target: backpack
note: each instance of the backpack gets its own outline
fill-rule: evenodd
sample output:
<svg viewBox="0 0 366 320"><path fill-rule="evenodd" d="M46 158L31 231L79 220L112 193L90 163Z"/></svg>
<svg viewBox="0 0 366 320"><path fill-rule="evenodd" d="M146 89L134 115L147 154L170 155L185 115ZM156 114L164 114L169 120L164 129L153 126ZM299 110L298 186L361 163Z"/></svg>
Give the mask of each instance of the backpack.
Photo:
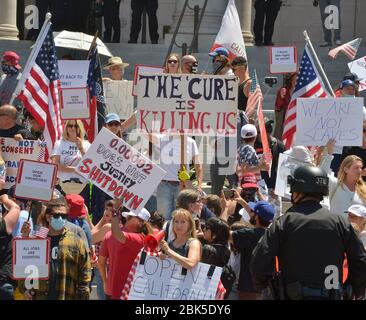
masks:
<svg viewBox="0 0 366 320"><path fill-rule="evenodd" d="M227 298L231 292L236 279L236 275L233 269L230 265L226 264L225 264L222 269L221 279L220 277L220 279L223 285L226 290L225 297L223 298L227 299Z"/></svg>

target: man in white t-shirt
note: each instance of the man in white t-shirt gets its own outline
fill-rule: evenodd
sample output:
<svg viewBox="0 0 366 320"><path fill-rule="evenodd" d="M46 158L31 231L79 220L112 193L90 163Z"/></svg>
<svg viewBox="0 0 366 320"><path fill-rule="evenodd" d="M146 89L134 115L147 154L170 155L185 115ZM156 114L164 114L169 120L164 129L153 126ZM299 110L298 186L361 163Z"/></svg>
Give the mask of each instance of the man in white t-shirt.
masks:
<svg viewBox="0 0 366 320"><path fill-rule="evenodd" d="M153 137L157 139L153 143L153 160L167 173L156 189L157 202L157 209L159 213L163 214L166 220L170 220L172 216L172 212L175 210L177 197L180 190L180 182L178 178L178 172L181 168L181 163L182 159L181 154L181 136L177 135L171 136L160 134ZM197 186L198 190L201 191L202 179L202 165L200 161L198 148L196 142L190 137L186 137L186 157L184 161L187 171L190 172L189 164L193 161L195 168L198 185Z"/></svg>

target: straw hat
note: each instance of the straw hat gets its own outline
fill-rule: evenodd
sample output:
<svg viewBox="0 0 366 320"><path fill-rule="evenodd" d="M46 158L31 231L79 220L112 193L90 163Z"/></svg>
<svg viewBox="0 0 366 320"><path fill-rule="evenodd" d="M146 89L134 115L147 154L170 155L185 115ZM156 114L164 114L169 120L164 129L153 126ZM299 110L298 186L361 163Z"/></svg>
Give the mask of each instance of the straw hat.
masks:
<svg viewBox="0 0 366 320"><path fill-rule="evenodd" d="M109 67L114 66L122 66L124 68L129 66L129 64L128 63L124 63L122 59L119 57L116 56L114 57L109 58L108 63L102 68L105 69L109 69Z"/></svg>

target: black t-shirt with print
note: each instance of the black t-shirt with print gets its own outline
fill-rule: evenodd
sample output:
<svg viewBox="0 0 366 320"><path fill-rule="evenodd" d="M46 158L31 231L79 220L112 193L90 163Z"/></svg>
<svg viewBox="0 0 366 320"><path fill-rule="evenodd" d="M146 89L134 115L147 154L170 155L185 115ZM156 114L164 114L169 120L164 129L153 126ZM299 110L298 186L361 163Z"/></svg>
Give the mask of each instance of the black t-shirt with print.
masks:
<svg viewBox="0 0 366 320"><path fill-rule="evenodd" d="M24 139L32 139L32 135L30 131L21 126L17 124L16 125L9 129L0 129L0 137L8 138L12 138L15 136L13 135L20 134L23 138Z"/></svg>
<svg viewBox="0 0 366 320"><path fill-rule="evenodd" d="M56 236L52 236L50 237L51 241L50 250L50 267L49 288L49 300L53 300L57 299L56 295L56 291L58 268L58 248L60 240L62 235L58 235Z"/></svg>
<svg viewBox="0 0 366 320"><path fill-rule="evenodd" d="M252 252L256 246L258 242L265 232L265 228L244 228L233 232L233 240L234 246L241 254L240 273L239 277L238 290L242 292L256 292L253 287L252 278L249 267L250 265Z"/></svg>

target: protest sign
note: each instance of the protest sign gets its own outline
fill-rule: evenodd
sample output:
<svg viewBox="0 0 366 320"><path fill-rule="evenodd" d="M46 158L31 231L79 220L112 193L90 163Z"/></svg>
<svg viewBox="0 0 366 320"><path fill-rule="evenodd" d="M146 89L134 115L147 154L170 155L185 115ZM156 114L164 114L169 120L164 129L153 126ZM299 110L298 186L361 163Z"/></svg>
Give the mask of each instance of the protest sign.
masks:
<svg viewBox="0 0 366 320"><path fill-rule="evenodd" d="M103 81L104 93L106 103L107 113L115 113L119 115L120 119L127 119L132 115L134 106L134 98L132 94L132 90L133 82L125 80L119 81L115 81L110 80L106 81Z"/></svg>
<svg viewBox="0 0 366 320"><path fill-rule="evenodd" d="M76 172L113 198L117 198L121 199L124 206L135 212L140 211L148 200L166 173L166 172L107 129L103 128L97 136L87 152L80 161L76 168Z"/></svg>
<svg viewBox="0 0 366 320"><path fill-rule="evenodd" d="M134 74L133 87L132 92L133 96L137 96L138 94L138 89L139 75L142 73L149 73L160 74L164 73L164 68L162 67L153 66L138 64L135 65Z"/></svg>
<svg viewBox="0 0 366 320"><path fill-rule="evenodd" d="M40 141L29 140L25 140L17 141L12 138L0 138L0 145L2 156L5 162L6 168L6 176L5 180L6 184L5 189L9 189L16 182L16 178L19 165L19 161L22 159L39 161L42 154L42 149Z"/></svg>
<svg viewBox="0 0 366 320"><path fill-rule="evenodd" d="M291 73L297 71L297 52L296 47L292 46L287 47L271 47L269 51L270 65L270 73L274 74L281 73Z"/></svg>
<svg viewBox="0 0 366 320"><path fill-rule="evenodd" d="M275 191L274 191L276 195L290 199L291 197L289 188L287 184L287 175L283 174L285 172L282 168L283 164L288 160L288 155L280 152L278 160L277 174L276 178Z"/></svg>
<svg viewBox="0 0 366 320"><path fill-rule="evenodd" d="M16 183L15 192L15 196L21 198L31 199L43 201L51 201L53 192L57 174L57 166L54 164L39 162L27 160L21 160L20 163Z"/></svg>
<svg viewBox="0 0 366 320"><path fill-rule="evenodd" d="M19 239L17 238L13 240L13 278L17 280L23 280L28 278L44 280L48 279L49 273L50 239Z"/></svg>
<svg viewBox="0 0 366 320"><path fill-rule="evenodd" d="M296 118L296 131L295 144L307 146L325 146L330 139L336 139L336 146L361 146L363 141L363 98L301 98L297 99Z"/></svg>
<svg viewBox="0 0 366 320"><path fill-rule="evenodd" d="M360 92L366 89L366 56L356 60L349 63L348 64L349 69L351 72L356 73L359 78L363 80L361 80L359 86L359 90Z"/></svg>
<svg viewBox="0 0 366 320"><path fill-rule="evenodd" d="M271 177L271 173L272 159L273 159L271 150L269 146L268 139L267 131L265 125L263 112L262 107L262 99L260 99L257 112L258 122L263 149L263 156L265 160L266 165L269 177Z"/></svg>
<svg viewBox="0 0 366 320"><path fill-rule="evenodd" d="M60 100L61 110L61 117L63 120L72 119L86 119L90 118L90 107L89 88L66 88L61 90Z"/></svg>
<svg viewBox="0 0 366 320"><path fill-rule="evenodd" d="M87 85L88 72L90 61L86 60L58 60L61 89L70 88L86 87Z"/></svg>
<svg viewBox="0 0 366 320"><path fill-rule="evenodd" d="M217 267L202 263L198 263L196 267L190 270L183 269L181 265L169 258L162 260L159 257L146 254L146 252L142 252L130 290L128 300L214 300L216 292L222 271L222 267Z"/></svg>
<svg viewBox="0 0 366 320"><path fill-rule="evenodd" d="M186 134L199 135L214 135L227 132L236 136L236 127L237 121L236 117L237 109L238 81L236 77L231 76L164 74L160 75L143 73L139 75L139 82L137 116L137 127L145 132L169 132L171 133L184 131Z"/></svg>

